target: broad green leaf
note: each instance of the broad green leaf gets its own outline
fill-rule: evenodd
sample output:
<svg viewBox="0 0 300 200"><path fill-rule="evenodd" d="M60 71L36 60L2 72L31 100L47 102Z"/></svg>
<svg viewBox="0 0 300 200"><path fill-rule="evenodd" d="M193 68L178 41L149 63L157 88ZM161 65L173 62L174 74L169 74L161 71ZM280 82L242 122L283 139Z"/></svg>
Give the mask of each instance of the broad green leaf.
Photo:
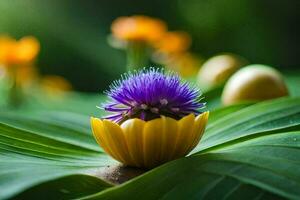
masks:
<svg viewBox="0 0 300 200"><path fill-rule="evenodd" d="M90 133L79 132L74 129L64 127L63 125L53 124L44 119L37 121L27 119L16 115L14 121L10 115L1 116L1 121L8 121L0 123L0 186L0 199L7 198L17 194L39 184L57 179L56 182L61 184L70 182L71 178L74 182L83 180L90 184L77 185L81 187L81 190L77 190L75 186L70 186L66 185L61 188L67 188L67 190L80 196L86 194L94 193L97 185L98 191L111 186L97 178L86 175L92 175L103 167L115 163L109 157L100 150L100 148L96 149L96 145L92 142L92 137ZM50 196L54 188L42 191L45 196L48 192ZM62 192L61 197L67 195Z"/></svg>
<svg viewBox="0 0 300 200"><path fill-rule="evenodd" d="M251 105L251 103L244 103L242 104L238 104L229 106L216 109L210 112L209 120L209 124L211 124L217 120L230 114L234 112L236 112L246 107Z"/></svg>
<svg viewBox="0 0 300 200"><path fill-rule="evenodd" d="M224 117L214 122L209 124L205 134L202 139L200 144L195 148L193 152L206 149L211 147L216 148L217 145L225 145L236 140L244 137L248 137L254 134L263 132L268 131L273 131L281 129L300 125L300 97L296 98L284 98L268 101L253 105Z"/></svg>
<svg viewBox="0 0 300 200"><path fill-rule="evenodd" d="M77 198L81 196L86 196L86 195L95 193L108 188L112 186L106 183L95 177L87 175L71 175L43 183L32 188L16 196L14 199L41 199L42 196L44 200L45 199L72 199ZM45 193L47 193L47 197L43 197Z"/></svg>
<svg viewBox="0 0 300 200"><path fill-rule="evenodd" d="M96 172L103 166L115 163L97 146L92 137L89 128L89 116L74 114L66 112L51 112L33 113L29 116L11 113L0 114L0 159L4 161L0 163L1 172L0 177L0 198L7 198L17 195L18 199L31 199L35 198L62 199L76 198L95 199L234 199L277 199L284 198L297 199L300 195L298 189L300 185L300 172L298 167L300 163L300 130L299 126L300 104L300 98L283 98L244 107L240 105L216 110L211 113L213 120L208 126L207 131L199 145L191 156L170 162L119 186L113 187L95 176Z"/></svg>
<svg viewBox="0 0 300 200"><path fill-rule="evenodd" d="M12 113L8 113L0 114L0 121L9 125L29 131L38 133L39 135L43 136L64 142L96 151L99 151L100 149L91 135L91 131L89 121L89 116L72 113L63 112L34 112L30 116Z"/></svg>

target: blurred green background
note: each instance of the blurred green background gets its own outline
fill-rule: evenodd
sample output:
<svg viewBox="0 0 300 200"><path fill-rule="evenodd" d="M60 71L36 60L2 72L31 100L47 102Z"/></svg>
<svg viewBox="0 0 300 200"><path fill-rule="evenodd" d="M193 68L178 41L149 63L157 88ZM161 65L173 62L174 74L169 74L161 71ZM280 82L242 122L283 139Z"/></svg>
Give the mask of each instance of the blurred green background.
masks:
<svg viewBox="0 0 300 200"><path fill-rule="evenodd" d="M106 37L110 32L110 24L115 18L125 15L141 14L158 17L166 21L170 30L184 30L191 34L193 41L192 50L206 58L222 52L232 52L245 57L252 63L259 63L271 65L284 71L296 69L300 66L299 56L300 32L299 24L300 18L300 0L275 1L271 0L155 0L148 1L144 0L135 1L129 0L87 0L0 0L0 33L9 34L17 38L27 35L37 36L41 43L41 52L38 58L38 66L41 74L55 74L63 76L70 81L76 90L88 92L99 92L106 88L109 83L125 70L125 57L124 52L111 48L107 43Z"/></svg>

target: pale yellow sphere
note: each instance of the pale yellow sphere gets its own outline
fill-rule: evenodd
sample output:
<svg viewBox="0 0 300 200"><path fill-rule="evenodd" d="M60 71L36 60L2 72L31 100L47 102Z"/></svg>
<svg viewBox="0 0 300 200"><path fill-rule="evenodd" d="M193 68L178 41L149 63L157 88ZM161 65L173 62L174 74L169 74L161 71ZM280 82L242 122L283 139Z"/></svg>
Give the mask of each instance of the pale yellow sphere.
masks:
<svg viewBox="0 0 300 200"><path fill-rule="evenodd" d="M203 87L208 88L220 85L224 83L230 76L246 63L246 61L242 58L236 55L232 54L224 54L216 56L215 56L209 59L204 63L199 71L198 76L198 81L199 85Z"/></svg>
<svg viewBox="0 0 300 200"><path fill-rule="evenodd" d="M238 71L229 79L224 88L222 96L222 103L225 105L230 105L242 102L249 101L261 101L280 97L288 95L288 90L284 81L280 73L276 70L268 66L262 65L250 65L243 68Z"/></svg>

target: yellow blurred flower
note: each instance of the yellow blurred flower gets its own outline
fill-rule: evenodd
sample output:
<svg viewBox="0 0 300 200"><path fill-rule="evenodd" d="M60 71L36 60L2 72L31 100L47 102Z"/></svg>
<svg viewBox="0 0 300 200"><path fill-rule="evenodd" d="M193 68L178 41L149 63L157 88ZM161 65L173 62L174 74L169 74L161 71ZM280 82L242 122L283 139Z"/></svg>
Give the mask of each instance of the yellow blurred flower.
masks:
<svg viewBox="0 0 300 200"><path fill-rule="evenodd" d="M42 88L47 92L51 94L55 94L58 92L69 91L73 88L72 87L71 83L64 78L60 76L54 75L46 75L48 76L44 76L41 81Z"/></svg>
<svg viewBox="0 0 300 200"><path fill-rule="evenodd" d="M159 53L163 53L170 54L183 52L187 51L191 44L191 39L188 33L181 31L174 31L172 32L168 32L163 35L154 45L154 46L157 50Z"/></svg>
<svg viewBox="0 0 300 200"><path fill-rule="evenodd" d="M101 147L112 157L126 165L147 168L152 168L166 162L186 155L197 145L201 138L208 120L209 113L205 112L195 117L194 114L187 115L179 120L163 116L159 118L148 121L144 121L136 118L127 120L120 125L109 120L103 120L96 118L91 118L91 125L94 136Z"/></svg>
<svg viewBox="0 0 300 200"><path fill-rule="evenodd" d="M159 39L166 31L166 26L164 22L158 19L140 15L134 15L136 16L124 17L120 17L115 20L112 24L111 28L113 36L121 40L132 41L153 42Z"/></svg>
<svg viewBox="0 0 300 200"><path fill-rule="evenodd" d="M202 60L188 51L191 44L191 39L188 33L181 31L174 31L172 32L167 32L156 42L152 45L155 47L155 51L152 55L152 60L157 63L159 63L174 71L178 72L181 76L186 77L190 77L196 75L202 62Z"/></svg>
<svg viewBox="0 0 300 200"><path fill-rule="evenodd" d="M40 49L40 45L37 39L31 36L27 36L22 38L18 41L10 37L6 36L0 36L0 63L6 66L24 64L24 63L28 63L34 60L38 53Z"/></svg>
<svg viewBox="0 0 300 200"><path fill-rule="evenodd" d="M189 52L185 52L187 53L178 54L174 54L169 56L159 57L161 58L156 58L156 60L164 65L168 68L174 71L175 71L183 77L189 77L194 76L197 74L202 63L202 62L201 58Z"/></svg>

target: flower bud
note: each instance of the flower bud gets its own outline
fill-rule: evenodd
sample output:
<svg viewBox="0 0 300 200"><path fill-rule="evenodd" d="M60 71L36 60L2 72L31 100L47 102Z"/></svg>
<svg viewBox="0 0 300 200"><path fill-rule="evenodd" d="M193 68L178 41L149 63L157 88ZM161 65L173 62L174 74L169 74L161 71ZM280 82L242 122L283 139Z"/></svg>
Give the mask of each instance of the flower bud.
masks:
<svg viewBox="0 0 300 200"><path fill-rule="evenodd" d="M230 54L223 54L221 55L215 56L209 59L204 63L199 71L198 76L198 82L200 86L204 89L205 89L217 86L222 84L235 72L247 62L242 58L236 55Z"/></svg>
<svg viewBox="0 0 300 200"><path fill-rule="evenodd" d="M280 97L288 95L288 91L283 79L280 73L275 69L268 66L262 65L249 65L235 73L227 82L223 91L222 98L222 103L225 105L229 105L245 101L261 101Z"/></svg>

